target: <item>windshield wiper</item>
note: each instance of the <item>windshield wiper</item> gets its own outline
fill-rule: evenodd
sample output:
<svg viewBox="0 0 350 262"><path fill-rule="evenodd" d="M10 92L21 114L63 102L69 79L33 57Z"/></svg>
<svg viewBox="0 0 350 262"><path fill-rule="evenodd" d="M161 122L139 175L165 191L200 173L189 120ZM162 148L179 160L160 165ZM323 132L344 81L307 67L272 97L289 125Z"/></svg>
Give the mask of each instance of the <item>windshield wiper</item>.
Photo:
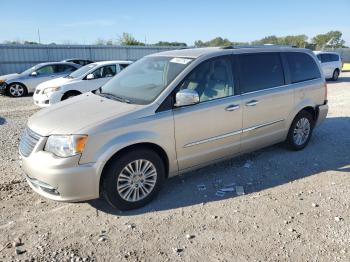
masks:
<svg viewBox="0 0 350 262"><path fill-rule="evenodd" d="M102 92L100 91L99 95L107 98L116 100L120 102L128 103L129 104L131 103L130 100L127 99L113 94L109 93Z"/></svg>

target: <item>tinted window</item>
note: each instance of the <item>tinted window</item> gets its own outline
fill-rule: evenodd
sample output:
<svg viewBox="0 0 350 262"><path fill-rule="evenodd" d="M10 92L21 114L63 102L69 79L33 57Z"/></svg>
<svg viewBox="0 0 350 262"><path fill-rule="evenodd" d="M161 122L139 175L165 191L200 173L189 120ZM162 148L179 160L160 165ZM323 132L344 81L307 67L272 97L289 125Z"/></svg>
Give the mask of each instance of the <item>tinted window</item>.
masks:
<svg viewBox="0 0 350 262"><path fill-rule="evenodd" d="M243 93L261 90L269 88L281 86L285 84L284 79L284 75L281 61L279 53L256 53L252 54L247 54L239 55L240 73L240 86Z"/></svg>
<svg viewBox="0 0 350 262"><path fill-rule="evenodd" d="M338 61L339 61L339 56L335 54L328 54L330 63L331 62Z"/></svg>
<svg viewBox="0 0 350 262"><path fill-rule="evenodd" d="M286 53L285 53L289 67L291 78L292 83L294 83L320 78L321 76L317 65L313 58L309 55L305 53L295 52L288 52Z"/></svg>
<svg viewBox="0 0 350 262"><path fill-rule="evenodd" d="M65 72L70 73L76 70L76 68L72 66L68 65L60 64L61 65L57 65L56 68L56 72L59 73L63 73Z"/></svg>
<svg viewBox="0 0 350 262"><path fill-rule="evenodd" d="M230 96L234 94L234 90L232 72L231 63L228 58L217 58L204 62L196 67L185 79L181 84L180 89L192 89L198 92L201 102L225 97Z"/></svg>

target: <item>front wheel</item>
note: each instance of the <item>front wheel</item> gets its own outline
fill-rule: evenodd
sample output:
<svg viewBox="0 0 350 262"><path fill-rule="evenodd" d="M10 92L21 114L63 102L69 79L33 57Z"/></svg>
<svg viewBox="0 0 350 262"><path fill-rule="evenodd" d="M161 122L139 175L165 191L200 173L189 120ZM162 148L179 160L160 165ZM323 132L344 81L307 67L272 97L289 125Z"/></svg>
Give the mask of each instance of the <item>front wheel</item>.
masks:
<svg viewBox="0 0 350 262"><path fill-rule="evenodd" d="M108 167L103 179L103 196L110 205L120 210L129 210L142 207L155 198L160 189L165 177L165 170L163 161L158 154L151 150L145 149L141 149L139 150L126 152L125 154L112 160L111 164Z"/></svg>
<svg viewBox="0 0 350 262"><path fill-rule="evenodd" d="M314 121L312 116L309 112L305 111L301 111L295 118L293 121L288 133L287 139L286 141L290 149L295 150L300 150L306 147L311 137L314 125Z"/></svg>
<svg viewBox="0 0 350 262"><path fill-rule="evenodd" d="M8 94L12 97L22 97L26 95L27 94L27 90L25 86L22 84L18 83L14 83L9 85L7 91L8 89Z"/></svg>

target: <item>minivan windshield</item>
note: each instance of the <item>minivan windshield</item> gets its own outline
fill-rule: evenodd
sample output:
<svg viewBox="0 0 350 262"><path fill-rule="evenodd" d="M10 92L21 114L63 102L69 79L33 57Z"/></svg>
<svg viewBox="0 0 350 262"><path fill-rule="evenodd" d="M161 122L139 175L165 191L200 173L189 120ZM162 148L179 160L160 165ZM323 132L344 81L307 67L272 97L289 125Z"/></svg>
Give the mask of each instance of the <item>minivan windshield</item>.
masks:
<svg viewBox="0 0 350 262"><path fill-rule="evenodd" d="M105 94L116 98L121 101L125 101L136 104L148 104L155 100L162 91L166 88L168 84L174 80L176 76L186 68L192 61L192 59L186 58L169 57L161 56L151 56L149 57L145 57L132 64L118 74L104 85L100 90L101 95Z"/></svg>
<svg viewBox="0 0 350 262"><path fill-rule="evenodd" d="M77 70L73 71L72 73L65 77L68 78L78 78L82 77L89 71L93 68L97 66L96 64L89 64L87 65L82 67Z"/></svg>

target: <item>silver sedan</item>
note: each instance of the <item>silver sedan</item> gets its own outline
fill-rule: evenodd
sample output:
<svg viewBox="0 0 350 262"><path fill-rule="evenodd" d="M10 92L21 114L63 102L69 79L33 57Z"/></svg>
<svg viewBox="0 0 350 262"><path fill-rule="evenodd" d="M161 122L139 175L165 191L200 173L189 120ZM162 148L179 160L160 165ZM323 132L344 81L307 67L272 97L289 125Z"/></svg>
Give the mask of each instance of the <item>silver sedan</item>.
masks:
<svg viewBox="0 0 350 262"><path fill-rule="evenodd" d="M41 83L49 80L67 75L82 66L74 63L62 62L50 62L48 63L41 63L34 66L28 69L21 73L18 73L0 76L0 93L9 95L15 97L21 97L26 95L29 93L33 93L37 85Z"/></svg>

